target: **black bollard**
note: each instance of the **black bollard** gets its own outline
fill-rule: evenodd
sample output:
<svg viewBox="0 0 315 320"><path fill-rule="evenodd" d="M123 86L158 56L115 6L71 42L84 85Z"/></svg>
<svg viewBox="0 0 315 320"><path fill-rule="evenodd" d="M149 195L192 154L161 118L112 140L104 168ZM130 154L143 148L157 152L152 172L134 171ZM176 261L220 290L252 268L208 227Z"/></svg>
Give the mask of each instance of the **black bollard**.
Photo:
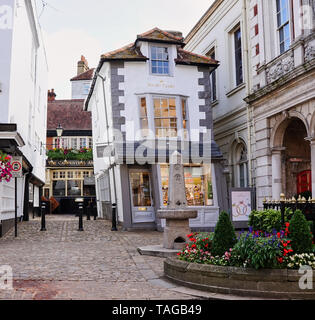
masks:
<svg viewBox="0 0 315 320"><path fill-rule="evenodd" d="M41 205L41 230L39 231L47 231L46 228L45 218L46 210L46 205L48 205L44 202L42 202Z"/></svg>
<svg viewBox="0 0 315 320"><path fill-rule="evenodd" d="M79 211L79 227L78 231L84 231L83 226L83 212L84 208L83 201L79 201L78 203Z"/></svg>
<svg viewBox="0 0 315 320"><path fill-rule="evenodd" d="M97 205L92 202L91 205L91 211L94 217L94 220L97 220Z"/></svg>
<svg viewBox="0 0 315 320"><path fill-rule="evenodd" d="M91 212L91 208L90 205L86 207L87 220L91 220L90 217Z"/></svg>
<svg viewBox="0 0 315 320"><path fill-rule="evenodd" d="M117 230L116 217L116 212L117 206L114 202L112 205L112 227L111 231L119 231Z"/></svg>

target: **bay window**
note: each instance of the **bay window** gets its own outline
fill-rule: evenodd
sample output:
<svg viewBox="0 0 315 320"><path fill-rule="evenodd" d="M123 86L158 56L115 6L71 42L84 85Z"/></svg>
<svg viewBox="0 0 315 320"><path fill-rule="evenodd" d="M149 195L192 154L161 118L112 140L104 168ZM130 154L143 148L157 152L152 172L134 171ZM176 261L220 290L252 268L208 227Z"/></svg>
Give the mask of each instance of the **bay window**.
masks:
<svg viewBox="0 0 315 320"><path fill-rule="evenodd" d="M157 138L170 137L177 137L177 126L176 103L176 98L154 98L154 116L155 130L155 134Z"/></svg>

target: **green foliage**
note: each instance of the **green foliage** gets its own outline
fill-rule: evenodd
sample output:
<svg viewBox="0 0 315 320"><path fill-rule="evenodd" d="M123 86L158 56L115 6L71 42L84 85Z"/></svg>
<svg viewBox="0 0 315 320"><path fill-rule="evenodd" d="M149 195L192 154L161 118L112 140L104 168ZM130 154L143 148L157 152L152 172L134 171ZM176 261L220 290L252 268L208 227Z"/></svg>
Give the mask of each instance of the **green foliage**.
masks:
<svg viewBox="0 0 315 320"><path fill-rule="evenodd" d="M230 260L230 264L234 266L243 267L249 267L257 269L262 268L273 268L279 266L279 263L277 259L281 254L281 250L282 248L281 241L283 241L275 236L271 237L261 237L251 233L243 233L239 240L233 248L232 253Z"/></svg>
<svg viewBox="0 0 315 320"><path fill-rule="evenodd" d="M220 256L224 255L225 252L229 251L229 249L233 247L236 242L236 238L235 231L230 219L229 215L225 212L223 211L220 215L215 229L214 236L212 244L212 253L215 257L216 255Z"/></svg>
<svg viewBox="0 0 315 320"><path fill-rule="evenodd" d="M257 211L252 211L249 216L249 225L255 230L260 230L264 232L272 233L274 231L272 230L280 231L282 226L281 225L281 212L273 209L267 209L269 210ZM286 207L285 212L285 222L289 221L291 217L293 214L292 210Z"/></svg>
<svg viewBox="0 0 315 320"><path fill-rule="evenodd" d="M62 149L56 148L58 149L49 150L47 154L48 159L51 160L82 160L84 161L93 160L93 155L92 150L87 148L83 148L79 150L73 149Z"/></svg>
<svg viewBox="0 0 315 320"><path fill-rule="evenodd" d="M290 221L289 232L289 234L291 241L292 248L295 254L304 253L308 253L312 252L312 234L310 230L310 226L304 215L300 210L296 210L293 216Z"/></svg>

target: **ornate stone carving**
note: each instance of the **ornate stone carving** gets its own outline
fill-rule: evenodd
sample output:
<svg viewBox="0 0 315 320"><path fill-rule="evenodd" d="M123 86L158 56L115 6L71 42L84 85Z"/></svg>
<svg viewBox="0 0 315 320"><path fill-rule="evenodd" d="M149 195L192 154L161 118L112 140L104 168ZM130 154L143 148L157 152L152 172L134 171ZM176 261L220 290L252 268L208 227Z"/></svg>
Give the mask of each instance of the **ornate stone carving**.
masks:
<svg viewBox="0 0 315 320"><path fill-rule="evenodd" d="M267 64L266 72L267 84L271 83L275 81L290 71L293 70L294 66L294 56L293 51L291 51L287 53L289 54L279 56L275 61L272 61L268 66Z"/></svg>
<svg viewBox="0 0 315 320"><path fill-rule="evenodd" d="M311 45L308 43L305 48L305 61L309 61L315 58L315 48Z"/></svg>

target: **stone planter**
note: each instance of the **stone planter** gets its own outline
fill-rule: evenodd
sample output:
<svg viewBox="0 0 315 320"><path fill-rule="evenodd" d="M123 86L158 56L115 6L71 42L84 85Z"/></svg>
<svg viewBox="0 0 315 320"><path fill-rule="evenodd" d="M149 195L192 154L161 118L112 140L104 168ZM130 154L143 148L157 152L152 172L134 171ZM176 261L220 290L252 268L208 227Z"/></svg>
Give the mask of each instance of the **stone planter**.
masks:
<svg viewBox="0 0 315 320"><path fill-rule="evenodd" d="M248 297L257 297L273 299L315 299L315 273L313 273L313 289L307 289L303 290L299 288L299 281L302 275L298 273L298 270L280 269L261 269L257 270L247 268L229 267L191 263L179 260L176 258L168 258L164 263L164 268L165 276L176 283L186 286L215 293L226 294L230 294Z"/></svg>

